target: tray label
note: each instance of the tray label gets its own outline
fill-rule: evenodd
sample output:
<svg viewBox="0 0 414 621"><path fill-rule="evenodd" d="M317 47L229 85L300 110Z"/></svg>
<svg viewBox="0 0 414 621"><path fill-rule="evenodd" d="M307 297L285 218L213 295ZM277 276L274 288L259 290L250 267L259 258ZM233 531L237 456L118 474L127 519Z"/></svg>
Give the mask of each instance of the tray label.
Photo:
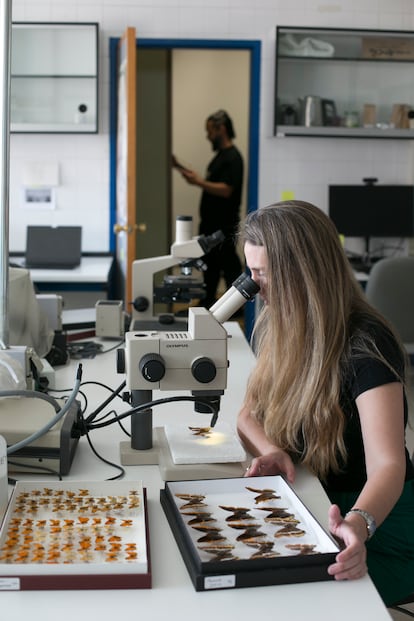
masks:
<svg viewBox="0 0 414 621"><path fill-rule="evenodd" d="M204 587L206 590L211 589L234 588L236 585L236 577L233 573L228 575L214 576L209 576L205 578L204 583Z"/></svg>
<svg viewBox="0 0 414 621"><path fill-rule="evenodd" d="M3 590L20 590L20 579L18 578L11 577L8 577L4 578L0 578L0 591Z"/></svg>

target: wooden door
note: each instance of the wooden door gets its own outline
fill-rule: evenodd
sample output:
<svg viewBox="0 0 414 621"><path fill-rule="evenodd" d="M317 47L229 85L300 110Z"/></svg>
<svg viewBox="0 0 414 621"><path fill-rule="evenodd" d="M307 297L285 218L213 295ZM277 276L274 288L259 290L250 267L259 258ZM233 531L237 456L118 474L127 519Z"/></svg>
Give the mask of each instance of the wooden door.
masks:
<svg viewBox="0 0 414 621"><path fill-rule="evenodd" d="M135 258L137 225L136 220L136 33L135 28L128 27L119 41L118 52L117 118L116 163L116 222L113 229L116 234L116 257L121 280L123 284L123 295L126 311L132 299L132 263Z"/></svg>

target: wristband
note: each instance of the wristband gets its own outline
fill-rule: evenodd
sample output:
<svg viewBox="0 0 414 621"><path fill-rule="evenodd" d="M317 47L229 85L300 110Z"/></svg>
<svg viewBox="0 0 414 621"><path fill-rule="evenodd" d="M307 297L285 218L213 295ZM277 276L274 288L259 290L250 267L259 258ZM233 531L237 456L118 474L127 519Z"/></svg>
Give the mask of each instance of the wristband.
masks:
<svg viewBox="0 0 414 621"><path fill-rule="evenodd" d="M377 528L375 520L373 516L367 512L361 509L353 508L345 514L345 518L351 514L356 513L360 515L364 520L366 524L367 534L367 540L370 540L374 534Z"/></svg>

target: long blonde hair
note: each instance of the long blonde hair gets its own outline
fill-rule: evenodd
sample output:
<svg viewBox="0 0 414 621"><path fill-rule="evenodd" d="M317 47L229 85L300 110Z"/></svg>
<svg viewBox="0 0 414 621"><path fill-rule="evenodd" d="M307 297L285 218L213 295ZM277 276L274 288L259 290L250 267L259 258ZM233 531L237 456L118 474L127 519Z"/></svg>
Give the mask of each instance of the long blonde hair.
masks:
<svg viewBox="0 0 414 621"><path fill-rule="evenodd" d="M323 480L330 469L337 471L347 461L343 436L345 420L340 404L340 393L344 370L350 355L351 326L355 318L362 317L388 324L368 303L360 285L356 280L342 247L336 229L330 219L316 206L300 201L285 201L259 210L248 215L240 230L243 241L258 246L263 246L268 260L267 283L268 304L261 311L253 333L258 361L249 381L246 396L246 404L264 427L265 433L270 440L310 467ZM359 340L359 347L381 357L372 340L363 336Z"/></svg>

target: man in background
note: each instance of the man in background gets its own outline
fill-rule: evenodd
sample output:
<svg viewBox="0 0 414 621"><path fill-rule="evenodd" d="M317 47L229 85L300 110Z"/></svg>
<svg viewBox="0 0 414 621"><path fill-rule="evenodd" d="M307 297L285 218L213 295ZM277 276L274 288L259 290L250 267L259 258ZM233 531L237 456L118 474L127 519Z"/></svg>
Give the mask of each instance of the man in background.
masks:
<svg viewBox="0 0 414 621"><path fill-rule="evenodd" d="M223 275L228 289L243 270L240 259L237 253L235 235L240 219L240 207L243 179L243 160L238 148L232 143L235 136L232 120L224 110L219 110L206 119L206 136L216 154L208 166L205 179L194 171L177 165L182 175L189 184L199 186L202 190L200 205L200 219L199 234L209 235L220 229L225 237L224 242L210 252L202 258L207 267L204 277L206 289L206 296L202 303L206 308L210 308L217 298L217 290L220 278Z"/></svg>

